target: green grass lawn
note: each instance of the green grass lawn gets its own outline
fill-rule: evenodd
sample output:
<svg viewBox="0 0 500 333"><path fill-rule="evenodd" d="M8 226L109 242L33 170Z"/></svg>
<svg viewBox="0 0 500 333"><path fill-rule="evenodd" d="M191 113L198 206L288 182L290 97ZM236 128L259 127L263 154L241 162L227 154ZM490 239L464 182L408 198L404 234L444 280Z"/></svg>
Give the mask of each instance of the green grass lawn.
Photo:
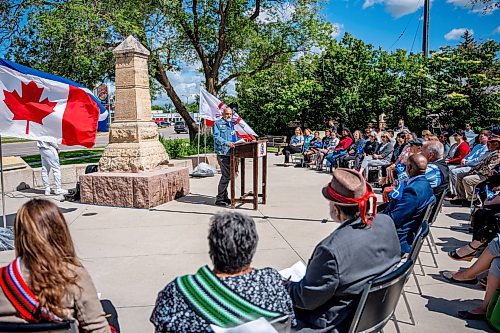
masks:
<svg viewBox="0 0 500 333"><path fill-rule="evenodd" d="M12 137L2 137L1 140L2 140L2 144L5 143L11 143L24 142L28 142L32 140L18 138Z"/></svg>
<svg viewBox="0 0 500 333"><path fill-rule="evenodd" d="M93 149L85 149L73 151L62 152L59 154L60 160L61 165L75 164L98 163L104 148L97 148ZM37 167L41 166L41 158L39 154L37 155L31 155L22 157L24 161L33 167Z"/></svg>

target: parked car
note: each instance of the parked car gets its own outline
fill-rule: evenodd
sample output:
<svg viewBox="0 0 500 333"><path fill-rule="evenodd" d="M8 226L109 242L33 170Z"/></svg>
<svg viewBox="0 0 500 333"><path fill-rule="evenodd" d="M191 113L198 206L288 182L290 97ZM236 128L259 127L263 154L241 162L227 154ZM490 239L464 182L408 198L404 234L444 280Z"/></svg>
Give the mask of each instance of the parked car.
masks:
<svg viewBox="0 0 500 333"><path fill-rule="evenodd" d="M184 133L188 133L188 128L185 122L183 121L177 121L174 126L174 130L177 134Z"/></svg>

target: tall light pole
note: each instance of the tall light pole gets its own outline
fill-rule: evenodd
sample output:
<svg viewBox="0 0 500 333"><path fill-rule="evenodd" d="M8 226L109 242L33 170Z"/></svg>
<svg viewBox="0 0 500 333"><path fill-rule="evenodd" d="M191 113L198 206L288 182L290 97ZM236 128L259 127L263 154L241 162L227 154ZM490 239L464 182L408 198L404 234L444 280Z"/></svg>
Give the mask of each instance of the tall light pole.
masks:
<svg viewBox="0 0 500 333"><path fill-rule="evenodd" d="M428 58L429 47L428 46L429 26L430 6L430 0L424 0L424 17L423 34L423 38L422 49L425 60L426 59Z"/></svg>

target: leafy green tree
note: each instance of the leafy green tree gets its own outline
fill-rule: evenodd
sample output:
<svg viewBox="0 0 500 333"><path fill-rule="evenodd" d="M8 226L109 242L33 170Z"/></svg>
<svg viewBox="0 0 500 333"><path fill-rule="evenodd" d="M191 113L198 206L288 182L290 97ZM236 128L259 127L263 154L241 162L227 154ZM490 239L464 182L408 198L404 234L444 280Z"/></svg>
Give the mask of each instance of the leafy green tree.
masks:
<svg viewBox="0 0 500 333"><path fill-rule="evenodd" d="M322 111L317 109L318 105L314 102L319 99L322 89L312 76L313 68L316 64L310 59L303 59L296 63L289 63L285 65L276 65L251 77L243 77L237 85L238 99L241 114L257 133L264 134L281 134L286 133L291 123L299 122L300 126L317 128L317 126L324 126L324 120L321 116Z"/></svg>
<svg viewBox="0 0 500 333"><path fill-rule="evenodd" d="M172 84L167 72L178 71L186 64L198 67L204 76L206 89L215 95L232 80L244 75L251 76L277 63L289 60L295 53L305 51L318 43L332 32L331 26L320 19L318 0L295 0L283 1L261 0L182 0L170 1L148 0L105 0L101 1L83 0L47 1L44 5L23 7L29 18L23 30L14 36L11 52L17 60L40 69L64 75L86 84L98 82L104 77L113 78L113 61L110 51L119 41L128 35L135 35L151 52L151 76L168 95L177 110L185 120L190 129L190 134L193 138L197 131L196 125Z"/></svg>
<svg viewBox="0 0 500 333"><path fill-rule="evenodd" d="M429 61L429 66L434 89L432 92L433 108L442 115L443 121L449 122L456 127L463 127L465 123L471 123L481 128L490 126L494 122L498 122L500 118L500 92L498 88L500 84L500 65L497 54L500 50L500 43L493 40L482 42L477 42L470 33L466 32L457 47L444 47L433 54Z"/></svg>

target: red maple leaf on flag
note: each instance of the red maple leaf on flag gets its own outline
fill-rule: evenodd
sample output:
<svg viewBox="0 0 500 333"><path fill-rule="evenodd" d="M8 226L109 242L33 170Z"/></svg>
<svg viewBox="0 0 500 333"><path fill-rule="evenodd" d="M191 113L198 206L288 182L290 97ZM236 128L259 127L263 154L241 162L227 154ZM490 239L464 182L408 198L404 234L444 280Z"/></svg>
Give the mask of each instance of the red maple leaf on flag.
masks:
<svg viewBox="0 0 500 333"><path fill-rule="evenodd" d="M22 97L15 89L11 92L4 90L5 97L4 101L7 106L14 115L13 120L27 120L26 129L26 134L29 134L29 122L31 121L43 125L43 119L51 113L55 111L54 108L57 104L56 102L50 102L47 97L44 100L40 101L41 96L45 88L39 88L34 81L30 81L27 85L22 81Z"/></svg>

